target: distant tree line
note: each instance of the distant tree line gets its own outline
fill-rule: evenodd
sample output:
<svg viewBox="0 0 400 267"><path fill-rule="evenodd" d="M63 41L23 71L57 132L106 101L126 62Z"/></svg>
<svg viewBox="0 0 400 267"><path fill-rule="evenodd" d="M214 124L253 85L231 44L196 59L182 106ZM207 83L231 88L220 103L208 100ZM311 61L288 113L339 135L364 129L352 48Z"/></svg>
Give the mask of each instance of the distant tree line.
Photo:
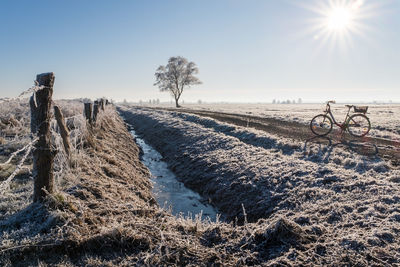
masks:
<svg viewBox="0 0 400 267"><path fill-rule="evenodd" d="M142 100L139 100L139 104L141 105L145 103L148 104L156 105L160 104L160 100L158 99L150 99L146 102Z"/></svg>
<svg viewBox="0 0 400 267"><path fill-rule="evenodd" d="M297 102L296 100L288 100L290 99L286 100L278 100L274 99L272 102L272 104L302 104L303 102L301 98L298 98Z"/></svg>

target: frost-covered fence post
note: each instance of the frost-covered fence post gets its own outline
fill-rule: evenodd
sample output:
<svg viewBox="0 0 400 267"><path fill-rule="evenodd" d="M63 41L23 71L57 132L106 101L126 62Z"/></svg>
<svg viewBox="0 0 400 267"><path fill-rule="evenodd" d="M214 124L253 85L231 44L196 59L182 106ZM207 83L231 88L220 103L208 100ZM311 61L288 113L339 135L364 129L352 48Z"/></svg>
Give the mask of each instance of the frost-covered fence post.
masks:
<svg viewBox="0 0 400 267"><path fill-rule="evenodd" d="M62 138L65 151L66 154L69 159L70 156L70 150L69 133L67 126L66 126L64 118L62 113L59 107L58 106L54 106L54 112L57 123L59 127L61 136Z"/></svg>
<svg viewBox="0 0 400 267"><path fill-rule="evenodd" d="M104 112L105 106L105 100L103 98L100 100L100 104L101 110L103 110Z"/></svg>
<svg viewBox="0 0 400 267"><path fill-rule="evenodd" d="M46 191L50 193L54 192L53 163L54 154L51 148L51 135L49 130L50 122L50 111L52 99L53 89L55 78L54 73L45 73L37 75L36 79L38 86L42 86L42 88L36 91L30 98L31 119L31 130L32 134L37 136L38 140L34 146L33 155L33 166L34 190L33 201L41 201L46 195Z"/></svg>
<svg viewBox="0 0 400 267"><path fill-rule="evenodd" d="M93 114L93 121L96 122L97 117L99 109L99 105L98 101L94 101Z"/></svg>
<svg viewBox="0 0 400 267"><path fill-rule="evenodd" d="M90 123L88 124L92 124L92 103L84 103L84 113L86 120Z"/></svg>

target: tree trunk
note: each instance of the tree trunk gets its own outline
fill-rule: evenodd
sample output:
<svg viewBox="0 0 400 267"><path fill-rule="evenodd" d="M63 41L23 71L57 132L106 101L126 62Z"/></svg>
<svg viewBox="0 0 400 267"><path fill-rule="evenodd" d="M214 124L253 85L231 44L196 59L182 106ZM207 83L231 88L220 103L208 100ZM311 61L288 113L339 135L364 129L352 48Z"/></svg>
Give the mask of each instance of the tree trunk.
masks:
<svg viewBox="0 0 400 267"><path fill-rule="evenodd" d="M178 102L179 98L175 97L176 108L180 108L181 107Z"/></svg>
<svg viewBox="0 0 400 267"><path fill-rule="evenodd" d="M37 81L39 86L45 86L32 95L30 99L31 119L31 130L32 134L38 136L38 140L34 147L33 154L33 167L34 189L33 201L42 201L46 195L46 193L43 189L52 194L54 190L53 167L53 162L54 154L51 148L51 142L50 144L51 137L49 129L50 123L50 111L52 99L53 87L55 78L54 73L46 73L37 75Z"/></svg>

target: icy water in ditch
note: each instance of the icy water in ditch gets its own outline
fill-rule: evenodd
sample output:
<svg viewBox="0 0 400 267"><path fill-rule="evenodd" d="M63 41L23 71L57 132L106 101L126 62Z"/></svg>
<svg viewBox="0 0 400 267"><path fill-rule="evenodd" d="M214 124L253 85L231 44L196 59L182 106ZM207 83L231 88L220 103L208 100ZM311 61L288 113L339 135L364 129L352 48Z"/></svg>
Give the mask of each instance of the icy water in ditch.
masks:
<svg viewBox="0 0 400 267"><path fill-rule="evenodd" d="M144 164L150 171L153 184L153 193L159 205L167 210L170 209L173 215L177 215L181 214L185 216L191 216L194 218L196 214L201 214L203 219L209 217L212 221L216 221L217 213L215 209L210 205L197 193L185 187L183 183L179 181L173 172L168 169L167 163L162 160L161 154L139 137L133 129L131 133L142 150L143 152L141 159Z"/></svg>

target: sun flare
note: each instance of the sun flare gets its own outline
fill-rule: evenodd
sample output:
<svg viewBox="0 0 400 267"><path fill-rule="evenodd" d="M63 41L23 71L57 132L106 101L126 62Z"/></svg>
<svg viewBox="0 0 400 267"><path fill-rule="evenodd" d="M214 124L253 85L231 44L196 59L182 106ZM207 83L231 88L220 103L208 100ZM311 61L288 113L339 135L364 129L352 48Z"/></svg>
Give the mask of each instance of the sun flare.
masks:
<svg viewBox="0 0 400 267"><path fill-rule="evenodd" d="M345 30L351 27L352 20L354 15L351 8L347 7L334 7L327 15L326 22L328 29L334 31L338 31Z"/></svg>
<svg viewBox="0 0 400 267"><path fill-rule="evenodd" d="M367 34L373 29L373 25L369 24L369 20L382 12L382 8L379 4L379 2L373 2L365 0L314 0L309 3L302 6L317 15L309 19L310 27L305 30L306 34L311 34L314 41L319 43L321 47L327 45L332 48L337 47L341 49L345 49L354 47L354 40L361 38L369 41Z"/></svg>

